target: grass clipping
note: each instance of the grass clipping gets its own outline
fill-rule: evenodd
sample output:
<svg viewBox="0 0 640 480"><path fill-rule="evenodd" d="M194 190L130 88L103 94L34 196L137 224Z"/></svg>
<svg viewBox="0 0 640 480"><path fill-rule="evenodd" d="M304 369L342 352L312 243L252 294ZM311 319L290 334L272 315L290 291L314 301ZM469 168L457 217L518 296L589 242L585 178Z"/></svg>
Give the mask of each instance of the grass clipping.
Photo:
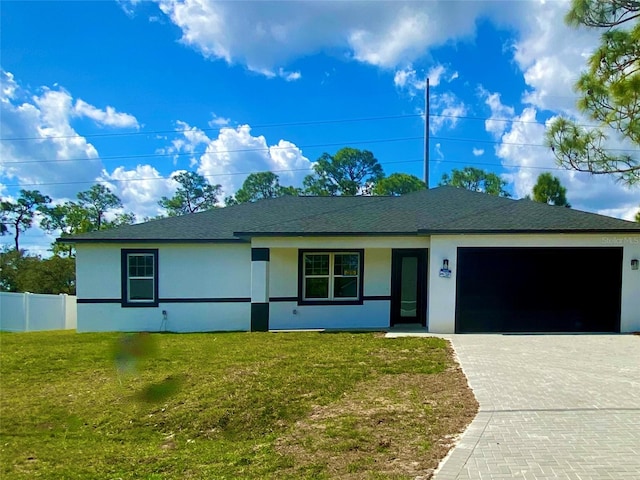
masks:
<svg viewBox="0 0 640 480"><path fill-rule="evenodd" d="M460 368L452 367L446 371L436 374L388 374L360 384L350 393L337 402L314 409L309 417L296 423L291 432L277 441L276 451L293 459L291 475L303 477L325 476L350 479L373 478L412 478L429 479L441 460L453 445L457 437L476 415L478 405Z"/></svg>

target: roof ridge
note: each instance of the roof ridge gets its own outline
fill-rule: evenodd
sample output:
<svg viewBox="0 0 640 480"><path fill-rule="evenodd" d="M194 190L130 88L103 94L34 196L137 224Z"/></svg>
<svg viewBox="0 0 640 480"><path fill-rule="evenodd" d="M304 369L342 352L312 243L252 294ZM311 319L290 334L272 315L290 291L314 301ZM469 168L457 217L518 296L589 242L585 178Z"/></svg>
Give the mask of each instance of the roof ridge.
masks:
<svg viewBox="0 0 640 480"><path fill-rule="evenodd" d="M265 228L276 225L282 225L301 220L339 212L349 209L358 208L363 206L357 206L349 205L342 207L306 215L303 214L294 218L290 217L285 220L278 220L265 224L259 223L253 228ZM315 198L337 198L341 197L346 198L365 198L378 199L375 203L379 203L385 200L396 198L400 198L399 197L392 196L325 196L327 197L319 196L314 197ZM233 230L234 235L243 233L243 231L244 230ZM248 232L245 229L244 232ZM250 232L253 230L248 230Z"/></svg>
<svg viewBox="0 0 640 480"><path fill-rule="evenodd" d="M498 210L509 207L514 204L510 202L517 202L518 200L506 197L501 197L494 195L487 194L483 192L477 192L457 187L449 186L455 189L464 190L473 194L479 194L485 196L495 197L495 199L501 199L509 203L502 202L501 204L496 203L495 205L488 208L484 205L477 204L479 205L472 210L474 211L458 216L453 216L445 220L443 220L433 225L430 229L437 228L449 223L454 220L458 221L477 216L479 212L485 212Z"/></svg>

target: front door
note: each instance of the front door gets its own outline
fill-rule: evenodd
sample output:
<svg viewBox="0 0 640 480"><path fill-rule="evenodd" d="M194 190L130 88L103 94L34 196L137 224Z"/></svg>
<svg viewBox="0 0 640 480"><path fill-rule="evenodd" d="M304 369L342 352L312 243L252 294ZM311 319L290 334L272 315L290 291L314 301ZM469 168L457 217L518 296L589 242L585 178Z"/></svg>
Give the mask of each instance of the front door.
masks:
<svg viewBox="0 0 640 480"><path fill-rule="evenodd" d="M408 323L426 325L426 249L392 249L392 258L391 299L391 326Z"/></svg>

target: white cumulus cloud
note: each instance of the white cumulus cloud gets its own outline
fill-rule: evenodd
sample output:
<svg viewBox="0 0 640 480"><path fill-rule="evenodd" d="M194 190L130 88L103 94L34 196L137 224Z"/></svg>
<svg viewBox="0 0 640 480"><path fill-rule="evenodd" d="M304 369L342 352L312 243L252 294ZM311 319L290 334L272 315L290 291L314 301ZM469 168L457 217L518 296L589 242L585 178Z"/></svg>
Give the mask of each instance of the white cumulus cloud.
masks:
<svg viewBox="0 0 640 480"><path fill-rule="evenodd" d="M64 184L58 186L52 185L41 188L44 193L72 196L77 187L73 182L84 181L97 177L102 166L98 153L94 146L76 132L70 124L72 105L72 96L62 89L54 90L44 88L41 93L30 97L24 92L16 90L13 97L2 96L0 122L3 139L0 143L0 178L4 178L6 184L17 184L29 189L37 189L39 184Z"/></svg>
<svg viewBox="0 0 640 480"><path fill-rule="evenodd" d="M133 127L131 128L139 129L139 125L137 120L133 115L125 113L117 112L112 106L107 106L105 110L102 110L78 98L73 109L73 115L80 117L84 117L92 119L99 125L120 128Z"/></svg>
<svg viewBox="0 0 640 480"><path fill-rule="evenodd" d="M3 196L16 195L17 189L39 190L58 201L75 198L78 191L86 189L101 176L103 166L97 148L75 130L72 124L73 120L79 117L89 118L99 125L114 127L137 127L138 123L133 115L118 112L112 107L102 110L84 101L73 98L72 94L60 86L42 87L34 91L23 88L10 72L0 71L0 129L2 136L0 143L0 180ZM34 226L24 236L23 245L32 252L45 253L53 237Z"/></svg>
<svg viewBox="0 0 640 480"><path fill-rule="evenodd" d="M397 70L394 75L394 83L397 88L406 89L410 95L416 95L419 91L423 91L426 87L426 79L429 78L430 87L437 87L443 79L448 83L458 78L458 72L448 73L448 68L440 64L436 64L425 74L419 75L414 68L410 65L404 68Z"/></svg>
<svg viewBox="0 0 640 480"><path fill-rule="evenodd" d="M299 71L291 72L287 71L282 68L279 68L278 73L278 75L282 78L286 80L284 81L290 82L298 80L303 77Z"/></svg>
<svg viewBox="0 0 640 480"><path fill-rule="evenodd" d="M629 188L615 181L610 175L598 176L558 168L553 154L544 144L545 124L537 121L537 110L533 107L526 107L520 115L515 116L509 128L501 137L501 142L496 148L496 153L509 172L505 178L512 182L516 199L531 193L539 175L547 171L558 177L567 190L567 197L573 208L604 214L611 214L629 219L632 212L636 210L640 197L637 188Z"/></svg>
<svg viewBox="0 0 640 480"><path fill-rule="evenodd" d="M446 70L444 66L439 64L440 65L436 65L430 69L427 75L429 79L430 86L437 87L440 83L441 78L444 74ZM452 75L453 79L458 77Z"/></svg>
<svg viewBox="0 0 640 480"><path fill-rule="evenodd" d="M566 25L563 19L570 6L569 0L551 2L537 1L527 3L526 17L517 22L519 29L519 37L513 44L513 57L523 74L529 89L523 96L523 100L539 108L559 112L575 112L576 95L572 88L581 72L585 67L587 59L597 46L602 31L598 29L580 28L575 29Z"/></svg>
<svg viewBox="0 0 640 480"><path fill-rule="evenodd" d="M208 123L209 126L213 128L216 127L220 127L229 125L231 123L231 119L230 118L220 117L215 114L216 113L212 113L212 118Z"/></svg>
<svg viewBox="0 0 640 480"><path fill-rule="evenodd" d="M181 153L195 154L198 148L209 143L210 140L204 131L196 127L191 126L185 122L181 121L176 121L177 126L176 130L181 135L172 140L171 146L167 148L167 152L176 154Z"/></svg>
<svg viewBox="0 0 640 480"><path fill-rule="evenodd" d="M324 50L342 50L347 57L386 69L408 64L424 55L432 47L441 45L453 38L471 38L475 32L477 16L488 12L501 10L491 2L423 2L401 1L349 2L225 2L213 0L157 0L161 10L181 31L181 42L197 50L205 57L223 60L230 64L239 63L253 71L274 77L279 69L297 58L317 53Z"/></svg>
<svg viewBox="0 0 640 480"><path fill-rule="evenodd" d="M278 175L283 185L301 186L302 178L311 172L312 163L307 159L296 145L289 141L282 139L270 146L265 137L252 135L250 125L241 125L235 128L222 128L216 137L210 138L201 130L181 122L186 127L180 130L180 135L172 144L173 151L192 154L192 167L212 183L221 185L225 196L232 195L238 190L249 173L265 171L272 171Z"/></svg>
<svg viewBox="0 0 640 480"><path fill-rule="evenodd" d="M514 117L515 111L513 107L502 104L500 94L496 92L492 93L481 87L479 89L479 94L489 108L490 110L490 117L485 120L485 128L487 132L491 133L494 138L499 138L507 129L509 125L509 121Z"/></svg>
<svg viewBox="0 0 640 480"><path fill-rule="evenodd" d="M570 5L570 0L547 1L533 0L525 2L465 1L418 2L406 1L344 2L229 2L214 0L155 0L166 17L180 29L182 42L207 57L245 66L250 70L272 77L278 76L290 81L298 79L299 72L289 72L283 68L297 59L324 51L342 52L345 57L385 69L397 69L394 82L399 88L425 79L412 78L411 64L429 55L431 49L446 44L473 39L478 21L485 18L497 27L511 30L514 34L507 51L520 69L529 88L523 95L524 100L540 108L555 111L571 111L576 103L572 87L588 56L597 45L600 32L596 29L572 29L562 20ZM434 86L440 81L439 75L429 75ZM457 72L446 75L449 82L457 77Z"/></svg>
<svg viewBox="0 0 640 480"><path fill-rule="evenodd" d="M432 94L430 101L431 112L429 128L432 134L436 134L445 127L452 129L456 127L461 117L465 116L468 112L468 108L461 99L451 92L447 92L439 95Z"/></svg>
<svg viewBox="0 0 640 480"><path fill-rule="evenodd" d="M82 100L75 101L71 93L59 86L52 88L43 86L35 93L22 88L11 73L3 71L0 76L2 83L0 102L0 126L3 134L0 143L0 179L6 184L12 183L30 189L39 189L44 193L54 196L73 197L78 188L77 182L91 181L99 176L102 166L97 149L85 138L78 134L72 125L73 118L81 116L94 120L97 124L115 127L138 126L137 121L133 115L117 112L112 106L103 111Z"/></svg>
<svg viewBox="0 0 640 480"><path fill-rule="evenodd" d="M396 71L394 77L394 84L399 88L404 88L408 86L412 86L416 87L424 84L424 81L417 80L416 75L416 71L410 67Z"/></svg>
<svg viewBox="0 0 640 480"><path fill-rule="evenodd" d="M14 76L11 72L0 71L0 89L1 95L0 99L3 103L7 103L15 98L16 91L19 88Z"/></svg>
<svg viewBox="0 0 640 480"><path fill-rule="evenodd" d="M164 212L157 202L164 196L170 197L175 193L176 183L170 178L165 178L152 165L138 165L132 169L128 169L122 166L117 167L110 172L105 169L102 170L99 181L104 184L122 200L124 212L133 212L136 216L137 221L141 221L146 217L154 217Z"/></svg>

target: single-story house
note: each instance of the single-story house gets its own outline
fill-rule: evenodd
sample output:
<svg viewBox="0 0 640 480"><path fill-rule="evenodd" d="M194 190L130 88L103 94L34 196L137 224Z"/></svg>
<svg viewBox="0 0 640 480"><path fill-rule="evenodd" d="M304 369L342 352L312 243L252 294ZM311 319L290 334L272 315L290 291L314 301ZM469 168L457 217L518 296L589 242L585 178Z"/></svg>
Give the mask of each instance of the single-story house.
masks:
<svg viewBox="0 0 640 480"><path fill-rule="evenodd" d="M78 331L204 331L294 329L383 329L403 324L420 324L431 332L640 332L640 224L528 200L512 200L450 187L440 187L397 197L281 197L59 239L76 244Z"/></svg>

